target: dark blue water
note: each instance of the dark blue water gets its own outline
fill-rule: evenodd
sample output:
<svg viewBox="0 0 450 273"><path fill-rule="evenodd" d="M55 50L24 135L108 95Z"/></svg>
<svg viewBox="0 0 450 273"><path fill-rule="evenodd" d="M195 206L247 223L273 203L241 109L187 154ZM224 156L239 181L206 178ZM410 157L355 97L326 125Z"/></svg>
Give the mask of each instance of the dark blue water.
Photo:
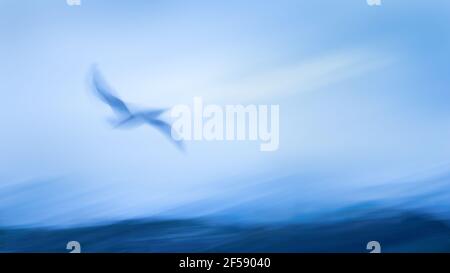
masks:
<svg viewBox="0 0 450 273"><path fill-rule="evenodd" d="M423 213L412 211L393 211L381 209L348 220L331 222L326 220L307 223L245 225L231 224L219 224L211 219L203 218L187 220L159 220L145 219L113 223L86 227L58 229L0 229L0 252L67 252L66 247L67 241L78 240L82 247L82 252L367 252L366 247L367 242L375 240L380 242L383 252L450 252L450 226L448 222Z"/></svg>

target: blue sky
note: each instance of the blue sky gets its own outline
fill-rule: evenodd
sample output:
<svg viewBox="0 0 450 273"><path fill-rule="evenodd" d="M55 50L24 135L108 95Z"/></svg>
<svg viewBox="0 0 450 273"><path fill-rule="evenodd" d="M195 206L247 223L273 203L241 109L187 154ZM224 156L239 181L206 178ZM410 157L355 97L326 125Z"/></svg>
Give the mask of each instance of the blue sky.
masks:
<svg viewBox="0 0 450 273"><path fill-rule="evenodd" d="M82 222L157 215L196 202L207 202L209 209L231 206L250 200L256 208L280 186L286 199L301 202L305 211L320 211L371 199L369 195L358 190L446 166L450 158L449 90L450 3L446 1L384 1L381 7L369 7L364 0L337 1L85 1L78 7L70 7L63 1L2 1L0 5L0 90L5 102L0 109L0 196L0 224L13 225L77 224ZM112 130L106 121L113 113L91 94L87 82L89 69L96 62L105 77L124 99L142 106L165 107L181 103L190 104L194 96L202 96L207 104L280 104L280 148L277 152L261 153L256 142L187 142L187 154L181 154L157 132L145 127L130 131ZM293 210L287 215L304 213L277 201L261 217L269 219L280 211ZM197 208L177 216L198 215L206 208ZM282 187L275 183L259 187L264 181L285 181ZM329 200L331 191L335 200Z"/></svg>

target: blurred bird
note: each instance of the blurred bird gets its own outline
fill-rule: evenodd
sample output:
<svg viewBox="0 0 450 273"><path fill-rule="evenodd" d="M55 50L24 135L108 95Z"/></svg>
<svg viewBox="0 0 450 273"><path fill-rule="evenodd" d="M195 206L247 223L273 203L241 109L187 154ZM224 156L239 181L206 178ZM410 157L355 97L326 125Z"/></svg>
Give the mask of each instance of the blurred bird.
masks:
<svg viewBox="0 0 450 273"><path fill-rule="evenodd" d="M114 93L110 87L106 84L97 68L94 66L93 73L93 84L96 95L104 102L110 106L116 114L119 120L113 121L115 128L124 127L137 127L146 124L157 129L161 132L175 144L177 148L183 151L184 149L184 145L182 141L175 140L172 136L172 126L158 117L168 110L167 108L160 108L150 109L143 111L131 111L124 101L117 96L112 94Z"/></svg>

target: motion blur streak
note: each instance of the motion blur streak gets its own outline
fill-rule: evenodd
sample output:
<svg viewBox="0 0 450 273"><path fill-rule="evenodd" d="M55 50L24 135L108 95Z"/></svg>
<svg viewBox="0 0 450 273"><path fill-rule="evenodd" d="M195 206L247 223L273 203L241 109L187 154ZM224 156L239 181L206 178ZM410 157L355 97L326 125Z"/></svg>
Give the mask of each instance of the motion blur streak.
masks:
<svg viewBox="0 0 450 273"><path fill-rule="evenodd" d="M365 0L345 1L307 0L256 1L159 0L147 1L83 1L80 6L68 6L65 1L26 1L0 0L0 90L3 101L0 114L0 251L65 251L67 241L79 241L83 252L200 251L364 251L368 241L380 241L383 252L414 251L450 251L449 229L450 157L450 80L448 76L450 53L450 2L443 0L421 1L383 1L381 6L368 6ZM259 152L258 143L247 141L223 142L189 142L189 153L181 153L151 127L144 126L131 130L112 130L104 120L111 114L92 92L85 75L93 63L99 63L108 80L126 101L157 108L190 103L194 97L202 97L206 104L281 105L279 150L268 153Z"/></svg>

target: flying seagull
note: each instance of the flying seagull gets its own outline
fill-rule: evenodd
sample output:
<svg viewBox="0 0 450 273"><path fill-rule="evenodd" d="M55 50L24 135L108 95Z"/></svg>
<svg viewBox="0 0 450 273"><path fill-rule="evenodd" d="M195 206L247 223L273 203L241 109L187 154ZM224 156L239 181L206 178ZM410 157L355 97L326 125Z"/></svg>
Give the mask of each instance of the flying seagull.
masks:
<svg viewBox="0 0 450 273"><path fill-rule="evenodd" d="M146 124L157 129L165 135L171 142L175 144L177 148L183 151L184 149L184 145L182 141L175 140L172 136L172 128L170 124L158 117L169 109L164 108L150 109L143 111L134 111L130 110L126 103L117 96L108 86L101 76L100 72L94 67L93 74L93 84L96 95L104 102L109 105L119 119L115 123L115 128L124 127L137 127Z"/></svg>

